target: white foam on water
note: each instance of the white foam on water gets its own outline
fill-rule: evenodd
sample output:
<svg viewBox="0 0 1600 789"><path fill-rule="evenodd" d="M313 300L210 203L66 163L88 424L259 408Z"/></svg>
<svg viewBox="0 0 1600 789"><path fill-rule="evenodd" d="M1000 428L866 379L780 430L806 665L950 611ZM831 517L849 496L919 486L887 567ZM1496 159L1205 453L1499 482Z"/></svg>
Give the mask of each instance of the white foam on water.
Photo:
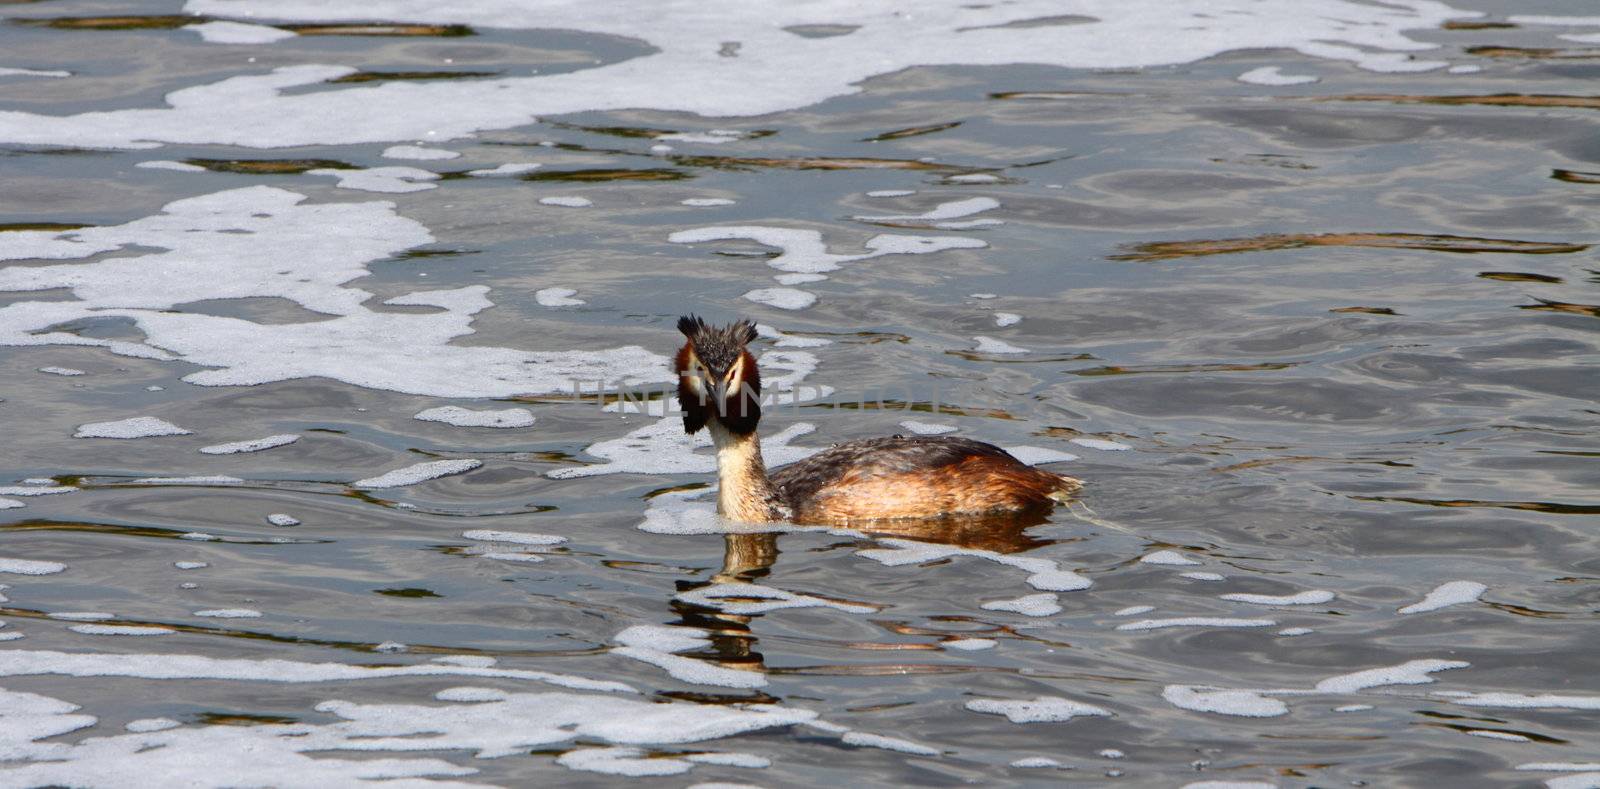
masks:
<svg viewBox="0 0 1600 789"><path fill-rule="evenodd" d="M74 434L74 438L93 438L134 439L150 437L181 435L189 435L194 432L155 417L141 416L121 420L81 424Z"/></svg>
<svg viewBox="0 0 1600 789"><path fill-rule="evenodd" d="M241 478L227 475L198 475L196 476L168 477L146 477L129 480L130 484L155 485L188 485L211 486L233 485L242 484L245 480Z"/></svg>
<svg viewBox="0 0 1600 789"><path fill-rule="evenodd" d="M1028 595L1019 598L982 603L980 607L987 610L1011 612L1033 617L1049 616L1063 611L1056 594L1046 592Z"/></svg>
<svg viewBox="0 0 1600 789"><path fill-rule="evenodd" d="M956 638L939 642L940 646L947 649L954 649L964 651L980 651L994 648L998 642L992 639L980 638Z"/></svg>
<svg viewBox="0 0 1600 789"><path fill-rule="evenodd" d="M1053 0L933 7L907 0L860 5L838 0L801 4L719 2L668 6L633 0L599 16L580 4L534 7L498 0L429 5L376 1L340 11L340 19L472 25L487 28L564 29L643 40L650 52L630 59L565 73L437 83L386 83L285 94L287 88L318 83L354 70L335 66L288 66L169 93L166 106L58 116L16 111L0 113L0 142L91 147L145 147L162 143L221 144L272 147L460 138L483 130L523 126L542 116L629 108L694 113L709 117L753 116L799 108L860 91L867 79L922 64L975 65L1026 63L1088 69L1121 69L1195 62L1227 51L1291 49L1313 57L1345 61L1373 71L1425 71L1449 65L1442 61L1414 60L1410 53L1438 47L1406 36L1407 29L1436 29L1444 20L1478 15L1436 3L1376 6L1349 0L1316 0L1279 6L1239 0L1080 0L1065 6ZM309 0L189 0L184 11L216 16L326 22L327 5ZM786 29L819 24L854 26L850 35L804 38ZM1071 25L1012 25L1067 12L1095 21ZM727 41L740 41L738 57L713 57Z"/></svg>
<svg viewBox="0 0 1600 789"><path fill-rule="evenodd" d="M126 731L136 733L144 733L168 730L183 725L178 721L168 718L145 718L130 721L123 726Z"/></svg>
<svg viewBox="0 0 1600 789"><path fill-rule="evenodd" d="M323 168L307 170L305 174L315 176L330 176L337 179L336 186L340 188L377 193L407 193L435 189L438 185L430 182L441 178L437 173L413 167L397 166L384 166L371 168Z"/></svg>
<svg viewBox="0 0 1600 789"><path fill-rule="evenodd" d="M163 170L177 172L206 172L206 168L180 161L166 160L148 160L136 163L135 167L143 169Z"/></svg>
<svg viewBox="0 0 1600 789"><path fill-rule="evenodd" d="M930 562L954 556L967 556L981 558L1029 572L1026 582L1036 589L1055 592L1074 591L1090 588L1092 580L1072 571L1061 569L1057 562L1041 558L1005 555L994 552L893 538L876 538L880 548L859 550L856 555L891 567Z"/></svg>
<svg viewBox="0 0 1600 789"><path fill-rule="evenodd" d="M38 372L68 377L86 375L85 371L73 368L69 368L52 366L38 368Z"/></svg>
<svg viewBox="0 0 1600 789"><path fill-rule="evenodd" d="M1487 590L1487 586L1481 583L1470 581L1458 580L1444 583L1428 592L1421 601L1398 609L1397 613L1404 615L1432 611L1450 606L1474 602Z"/></svg>
<svg viewBox="0 0 1600 789"><path fill-rule="evenodd" d="M770 759L752 754L724 752L705 752L686 755L684 759L697 764L706 764L739 767L751 769L764 769L771 765Z"/></svg>
<svg viewBox="0 0 1600 789"><path fill-rule="evenodd" d="M340 723L314 727L303 737L305 750L330 749L388 751L476 750L478 758L493 758L521 753L532 747L576 739L597 740L626 745L691 743L806 722L816 717L814 712L765 704L759 709L685 703L657 703L613 696L550 692L546 693L512 693L502 700L435 706L396 704L365 705L344 701L325 701L316 710L346 719Z"/></svg>
<svg viewBox="0 0 1600 789"><path fill-rule="evenodd" d="M229 609L214 609L194 611L193 615L198 617L213 618L259 618L263 616L262 612L253 609L237 608Z"/></svg>
<svg viewBox="0 0 1600 789"><path fill-rule="evenodd" d="M540 545L544 546L560 544L566 542L567 538L563 536L521 532L493 530L469 530L461 533L462 537L470 540L490 542L501 542L525 545Z"/></svg>
<svg viewBox="0 0 1600 789"><path fill-rule="evenodd" d="M1515 742L1530 742L1531 738L1518 734L1493 730L1469 729L1464 732L1465 734L1490 739L1494 739Z"/></svg>
<svg viewBox="0 0 1600 789"><path fill-rule="evenodd" d="M769 325L758 323L755 326L759 336L775 340L775 347L820 347L832 344L831 340L823 338L802 337L785 333ZM809 276L807 275L792 275L796 276Z"/></svg>
<svg viewBox="0 0 1600 789"><path fill-rule="evenodd" d="M986 219L961 222L947 221L973 215L1000 207L999 201L989 197L977 197L942 203L919 215L854 216L855 220L878 224L907 225L923 225L939 229L954 230L991 226L1003 224L1001 220Z"/></svg>
<svg viewBox="0 0 1600 789"><path fill-rule="evenodd" d="M1446 71L1451 74L1468 74L1483 72L1483 67L1475 64L1460 64L1450 66ZM1559 38L1569 38L1566 36L1559 36ZM1600 38L1595 40L1600 43Z"/></svg>
<svg viewBox="0 0 1600 789"><path fill-rule="evenodd" d="M1287 705L1281 701L1261 694L1268 692L1244 689L1234 690L1175 685L1168 685L1163 689L1162 698L1179 709L1244 717L1274 717L1286 714L1288 710Z"/></svg>
<svg viewBox="0 0 1600 789"><path fill-rule="evenodd" d="M476 177L505 177L519 175L542 167L542 163L504 163L493 168L481 169L475 169L467 171L468 175Z"/></svg>
<svg viewBox="0 0 1600 789"><path fill-rule="evenodd" d="M843 264L857 262L894 254L926 254L953 249L973 249L987 247L987 243L977 239L880 234L869 239L862 245L870 251L863 254L829 254L820 231L760 226L714 226L675 232L667 237L670 243L698 243L726 240L747 240L782 250L778 256L767 261L767 265L780 271L817 274L839 270Z"/></svg>
<svg viewBox="0 0 1600 789"><path fill-rule="evenodd" d="M267 515L265 519L270 525L281 527L292 527L302 524L299 519L284 513L273 513Z"/></svg>
<svg viewBox="0 0 1600 789"><path fill-rule="evenodd" d="M1292 75L1282 73L1281 67L1275 66L1267 66L1250 70L1239 75L1236 79L1242 83L1265 86L1287 86L1307 84L1318 82L1320 78L1312 75Z"/></svg>
<svg viewBox="0 0 1600 789"><path fill-rule="evenodd" d="M498 661L495 657L480 655L451 655L432 658L434 662L450 665L484 668L496 665Z"/></svg>
<svg viewBox="0 0 1600 789"><path fill-rule="evenodd" d="M1125 758L1125 754L1122 750L1108 748L1097 752L1097 755L1109 759L1120 759Z"/></svg>
<svg viewBox="0 0 1600 789"><path fill-rule="evenodd" d="M916 755L929 756L938 756L942 754L940 750L904 739L857 731L850 731L841 736L841 742L850 746L874 748Z"/></svg>
<svg viewBox="0 0 1600 789"><path fill-rule="evenodd" d="M1254 619L1219 617L1180 617L1163 619L1146 619L1119 625L1115 628L1120 631L1139 631L1180 627L1202 627L1247 628L1275 626L1277 622L1271 619Z"/></svg>
<svg viewBox="0 0 1600 789"><path fill-rule="evenodd" d="M479 554L482 558L500 561L507 561L529 563L537 563L545 561L544 557L536 553L520 552L503 552L495 551Z"/></svg>
<svg viewBox="0 0 1600 789"><path fill-rule="evenodd" d="M1026 757L1009 762L1009 766L1015 768L1028 769L1051 768L1059 768L1064 765L1056 759L1045 757Z"/></svg>
<svg viewBox="0 0 1600 789"><path fill-rule="evenodd" d="M1600 789L1600 772L1595 773L1585 773L1546 779L1545 786L1549 789Z"/></svg>
<svg viewBox="0 0 1600 789"><path fill-rule="evenodd" d="M0 634L0 641L8 641L19 640L25 637L24 633L13 631L8 631Z"/></svg>
<svg viewBox="0 0 1600 789"><path fill-rule="evenodd" d="M576 289L560 287L541 288L535 292L535 301L542 306L551 307L579 306L588 303L584 300L573 298L577 293Z"/></svg>
<svg viewBox="0 0 1600 789"><path fill-rule="evenodd" d="M971 173L967 174L959 174L950 176L945 179L946 182L959 184L978 183L994 183L1000 181L1000 177L992 174L982 173Z"/></svg>
<svg viewBox="0 0 1600 789"><path fill-rule="evenodd" d="M797 289L784 287L754 289L743 294L743 298L753 302L785 310L802 310L815 304L818 298L814 293Z"/></svg>
<svg viewBox="0 0 1600 789"><path fill-rule="evenodd" d="M1131 450L1131 446L1120 442L1102 439L1083 437L1069 439L1069 443L1088 448L1104 451L1120 451Z"/></svg>
<svg viewBox="0 0 1600 789"><path fill-rule="evenodd" d="M1591 27L1600 26L1600 16L1566 16L1544 15L1519 15L1509 15L1506 20L1514 24L1525 25L1574 26Z"/></svg>
<svg viewBox="0 0 1600 789"><path fill-rule="evenodd" d="M578 196L550 196L541 198L537 201L543 205L559 207L575 208L588 207L593 205L592 200Z"/></svg>
<svg viewBox="0 0 1600 789"><path fill-rule="evenodd" d="M442 690L436 693L434 697L438 700L445 701L468 702L503 701L509 698L511 694L505 691L493 688L471 687L455 687Z"/></svg>
<svg viewBox="0 0 1600 789"><path fill-rule="evenodd" d="M998 294L990 293L973 293L968 295L971 298L982 300L988 300L998 298Z"/></svg>
<svg viewBox="0 0 1600 789"><path fill-rule="evenodd" d="M789 286L827 280L829 276L821 274L795 273L786 273L784 274L774 275L773 279L781 285Z"/></svg>
<svg viewBox="0 0 1600 789"><path fill-rule="evenodd" d="M65 494L80 491L80 487L67 485L36 485L12 486L0 486L0 496L13 496L28 497Z"/></svg>
<svg viewBox="0 0 1600 789"><path fill-rule="evenodd" d="M873 613L881 610L879 606L839 602L815 596L792 592L768 586L739 582L715 584L675 594L674 599L737 615L751 615L786 609L821 607L851 613Z"/></svg>
<svg viewBox="0 0 1600 789"><path fill-rule="evenodd" d="M174 567L180 570L190 570L208 567L210 563L197 561L177 561L173 563Z"/></svg>
<svg viewBox="0 0 1600 789"><path fill-rule="evenodd" d="M1225 576L1212 572L1193 571L1189 572L1180 573L1180 577L1200 581L1215 582L1225 580Z"/></svg>
<svg viewBox="0 0 1600 789"><path fill-rule="evenodd" d="M1149 605L1136 605L1119 609L1112 614L1118 616L1128 616L1146 613L1153 611L1156 607Z"/></svg>
<svg viewBox="0 0 1600 789"><path fill-rule="evenodd" d="M178 538L181 539L195 541L219 541L221 538L211 534L202 532L189 532L178 535Z"/></svg>
<svg viewBox="0 0 1600 789"><path fill-rule="evenodd" d="M59 70L39 70L23 68L7 67L0 67L0 77L13 76L24 76L58 78L66 78L72 76L71 71Z"/></svg>
<svg viewBox="0 0 1600 789"><path fill-rule="evenodd" d="M1403 664L1334 676L1321 681L1315 685L1314 690L1321 693L1351 693L1375 687L1394 685L1430 684L1435 681L1430 675L1441 671L1470 667L1468 662L1433 659L1411 660Z"/></svg>
<svg viewBox="0 0 1600 789"><path fill-rule="evenodd" d="M1028 465L1038 465L1079 460L1079 456L1050 448L1025 445L1004 447L1005 451L1017 460Z"/></svg>
<svg viewBox="0 0 1600 789"><path fill-rule="evenodd" d="M475 459L455 459L424 462L387 472L378 476L362 479L351 483L353 487L375 489L391 488L408 486L443 477L466 473L482 466L482 461Z"/></svg>
<svg viewBox="0 0 1600 789"><path fill-rule="evenodd" d="M756 530L769 531L789 531L794 529L783 524L742 524L722 519L718 514L710 490L668 492L650 499L642 521L636 526L639 530L653 534L698 535L749 532Z"/></svg>
<svg viewBox="0 0 1600 789"><path fill-rule="evenodd" d="M26 506L23 502L17 501L13 499L0 498L0 510L12 509L17 508L22 508Z"/></svg>
<svg viewBox="0 0 1600 789"><path fill-rule="evenodd" d="M672 653L705 648L710 645L706 631L696 628L652 626L632 626L617 634L614 639L620 646L611 648L610 653L657 666L676 679L689 683L734 688L757 688L767 686L767 679L763 672L724 667L709 661L678 655Z"/></svg>
<svg viewBox="0 0 1600 789"><path fill-rule="evenodd" d="M291 444L299 440L300 436L296 434L279 434L257 439L253 439L207 446L197 450L205 454L220 455L258 452Z"/></svg>
<svg viewBox="0 0 1600 789"><path fill-rule="evenodd" d="M69 625L68 630L82 634L113 636L157 636L170 634L177 632L169 628L145 626L115 625L87 624Z"/></svg>
<svg viewBox="0 0 1600 789"><path fill-rule="evenodd" d="M431 161L449 160L459 158L463 155L457 151L435 148L430 148L414 145L397 145L386 148L381 155L385 158L408 160Z"/></svg>
<svg viewBox="0 0 1600 789"><path fill-rule="evenodd" d="M530 409L516 407L500 410L473 410L455 406L442 406L423 410L412 416L416 420L438 422L460 427L519 428L531 426L536 420Z"/></svg>
<svg viewBox="0 0 1600 789"><path fill-rule="evenodd" d="M689 198L679 201L681 205L696 207L711 207L735 205L736 201L731 199L723 198Z"/></svg>
<svg viewBox="0 0 1600 789"><path fill-rule="evenodd" d="M499 699L442 704L361 704L330 699L315 706L316 711L339 718L334 723L180 727L87 738L71 743L35 742L94 724L93 716L72 715L77 706L46 697L0 691L6 712L28 716L27 726L0 726L1 743L10 758L3 776L8 785L123 786L129 774L160 785L200 784L218 786L259 785L261 775L273 775L275 785L310 787L372 785L465 789L483 785L418 780L430 776L461 776L478 771L435 758L326 758L335 752L365 752L375 757L385 752L473 751L478 758L498 758L574 740L617 744L622 748L585 748L606 753L597 758L560 761L567 766L609 772L608 762L625 774L633 774L632 761L649 775L652 762L676 763L673 774L699 764L760 768L771 762L752 754L706 753L656 759L634 746L691 743L805 723L815 718L815 712L765 705L756 710L687 703L662 703L571 693L514 693Z"/></svg>
<svg viewBox="0 0 1600 789"><path fill-rule="evenodd" d="M1514 769L1524 771L1553 771L1576 772L1600 771L1600 762L1589 762L1585 763L1575 762L1538 762L1534 763L1526 763L1517 765Z"/></svg>
<svg viewBox="0 0 1600 789"><path fill-rule="evenodd" d="M1277 784L1261 781L1210 780L1184 784L1180 789L1277 789Z"/></svg>
<svg viewBox="0 0 1600 789"><path fill-rule="evenodd" d="M1107 717L1112 714L1103 708L1054 696L1040 696L1030 700L976 699L967 701L964 706L968 710L981 713L1004 715L1013 723L1060 722L1068 721L1076 717Z"/></svg>
<svg viewBox="0 0 1600 789"><path fill-rule="evenodd" d="M1600 696L1582 696L1551 694L1527 694L1504 692L1469 692L1449 693L1441 692L1434 695L1448 697L1452 703L1473 707L1492 707L1522 709L1559 709L1600 710Z"/></svg>
<svg viewBox="0 0 1600 789"><path fill-rule="evenodd" d="M1016 313L1000 312L993 313L996 327L1005 327L1015 325L1021 322L1022 316Z"/></svg>
<svg viewBox="0 0 1600 789"><path fill-rule="evenodd" d="M921 435L937 435L955 432L959 430L957 426L939 423L933 423L911 420L899 421L899 425L914 434Z"/></svg>
<svg viewBox="0 0 1600 789"><path fill-rule="evenodd" d="M1332 601L1335 597L1333 592L1325 590L1309 590L1291 595L1278 596L1242 593L1223 594L1219 597L1224 600L1249 603L1259 605L1278 606L1320 604Z"/></svg>
<svg viewBox="0 0 1600 789"><path fill-rule="evenodd" d="M1003 354L1005 355L1030 353L1028 349L1017 346L992 337L982 336L974 336L975 344L974 350L979 353L996 354Z"/></svg>
<svg viewBox="0 0 1600 789"><path fill-rule="evenodd" d="M26 575L45 575L59 573L67 569L66 565L58 562L0 557L0 573L6 573Z"/></svg>
<svg viewBox="0 0 1600 789"><path fill-rule="evenodd" d="M102 612L63 612L47 613L47 617L53 619L67 621L98 621L114 619L116 615L114 613Z"/></svg>
<svg viewBox="0 0 1600 789"><path fill-rule="evenodd" d="M1351 704L1349 705L1343 705L1333 708L1332 711L1338 713L1346 713L1364 711L1370 710L1376 708L1372 705L1368 704Z"/></svg>
<svg viewBox="0 0 1600 789"><path fill-rule="evenodd" d="M1286 637L1294 637L1311 634L1315 630L1305 627L1291 627L1279 630L1275 635Z"/></svg>
<svg viewBox="0 0 1600 789"><path fill-rule="evenodd" d="M750 135L742 131L725 129L714 129L703 132L676 132L656 135L652 139L659 140L672 141L707 144L720 144L748 138Z"/></svg>
<svg viewBox="0 0 1600 789"><path fill-rule="evenodd" d="M557 757L556 763L569 769L635 778L677 775L691 771L693 764L685 759L653 757L640 748L622 747L594 748L571 749Z"/></svg>
<svg viewBox="0 0 1600 789"><path fill-rule="evenodd" d="M343 284L371 273L366 264L436 240L420 224L395 214L392 202L353 202L305 205L305 195L258 185L175 201L160 214L120 225L63 231L22 231L0 234L0 260L83 258L132 246L165 250L89 263L17 266L0 269L0 290L71 289L77 301L17 302L0 309L0 345L90 345L141 358L180 359L208 368L185 376L184 381L202 385L245 385L320 376L364 387L441 397L499 397L570 390L572 380L619 381L626 385L671 381L665 358L635 346L597 351L531 352L498 347L452 345L451 339L472 333L472 317L492 305L484 285L429 292L388 301L440 307L433 313L376 312L364 305L374 294ZM174 308L194 301L277 296L333 318L299 323L263 324L236 318L180 312ZM54 325L97 317L125 317L135 321L146 341L103 340L49 329ZM224 268L231 277L213 276Z"/></svg>
<svg viewBox="0 0 1600 789"><path fill-rule="evenodd" d="M1171 566L1190 566L1202 564L1200 562L1190 559L1173 550L1162 550L1143 556L1138 560L1142 563Z"/></svg>
<svg viewBox="0 0 1600 789"><path fill-rule="evenodd" d="M295 32L270 26L229 21L210 21L196 24L186 25L181 29L197 32L205 42L223 44L266 44L298 36Z"/></svg>
<svg viewBox="0 0 1600 789"><path fill-rule="evenodd" d="M151 679L206 679L292 683L312 683L372 679L405 676L461 676L533 680L577 690L635 693L635 689L623 683L541 671L454 665L439 663L413 665L367 666L282 660L225 659L183 654L109 654L48 651L9 650L0 652L0 676L129 677Z"/></svg>
<svg viewBox="0 0 1600 789"><path fill-rule="evenodd" d="M916 190L874 190L866 193L866 196L874 198L887 198L907 196L917 194Z"/></svg>

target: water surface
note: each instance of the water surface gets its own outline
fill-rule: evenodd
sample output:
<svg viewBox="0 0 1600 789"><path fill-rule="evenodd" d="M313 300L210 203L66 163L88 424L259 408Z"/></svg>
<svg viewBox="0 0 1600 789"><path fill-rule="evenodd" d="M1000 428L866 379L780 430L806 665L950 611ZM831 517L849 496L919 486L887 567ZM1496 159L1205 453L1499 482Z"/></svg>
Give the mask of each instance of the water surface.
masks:
<svg viewBox="0 0 1600 789"><path fill-rule="evenodd" d="M0 557L51 565L1 564L0 785L125 785L132 774L197 785L613 782L888 785L1254 781L1277 786L1596 785L1596 654L1600 319L1600 159L1592 101L1596 27L1507 22L1507 14L1584 14L1581 5L1480 3L1445 9L1426 5L1389 50L1353 31L1359 64L1303 52L1266 17L1221 31L1215 54L1134 34L1117 68L1067 68L1025 36L1091 22L1011 23L1019 64L959 50L939 66L910 46L857 78L831 66L772 95L659 86L704 77L672 41L733 41L757 78L785 65L755 21L672 18L663 43L615 21L561 31L481 22L488 11L375 6L368 21L475 26L378 36L305 28L269 44L208 43L182 22L4 24L0 65L72 76L0 75L0 333L6 444ZM666 417L615 404L619 390L647 399L665 383L678 314L759 320L765 373L792 403L768 410L769 459L854 438L941 426L1037 456L1087 482L1081 505L1023 528L757 533L716 522L704 497L713 459ZM664 51L649 109L613 109L552 87L536 122L495 120L520 106L482 107L431 138L408 128L459 85L596 71ZM293 6L55 3L11 7L12 18L205 14L289 26L339 22ZM406 84L418 93L343 94L352 115L389 112L394 129L294 114L290 97ZM438 406L529 410L532 426L496 429L413 418ZM190 432L138 439L74 438L82 425L147 415ZM467 472L397 488L355 485L416 463L481 460ZM310 64L336 66L273 92L215 91L225 80ZM795 41L849 41L849 13L827 6ZM207 454L200 448L279 434L300 439L259 453ZM1237 78L1271 66L1317 82L1261 86ZM94 625L160 628L141 636L96 634ZM1083 15L1124 26L1115 9L1084 4ZM492 177L467 173L520 162L540 167Z"/></svg>

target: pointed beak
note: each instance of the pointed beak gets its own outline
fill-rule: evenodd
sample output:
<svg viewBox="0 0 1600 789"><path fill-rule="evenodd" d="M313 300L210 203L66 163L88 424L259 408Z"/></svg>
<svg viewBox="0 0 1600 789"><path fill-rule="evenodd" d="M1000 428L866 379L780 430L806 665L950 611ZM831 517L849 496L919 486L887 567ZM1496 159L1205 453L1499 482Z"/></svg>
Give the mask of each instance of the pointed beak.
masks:
<svg viewBox="0 0 1600 789"><path fill-rule="evenodd" d="M726 381L722 380L718 380L712 384L713 390L712 392L719 414L725 409L726 399L728 391L728 385Z"/></svg>

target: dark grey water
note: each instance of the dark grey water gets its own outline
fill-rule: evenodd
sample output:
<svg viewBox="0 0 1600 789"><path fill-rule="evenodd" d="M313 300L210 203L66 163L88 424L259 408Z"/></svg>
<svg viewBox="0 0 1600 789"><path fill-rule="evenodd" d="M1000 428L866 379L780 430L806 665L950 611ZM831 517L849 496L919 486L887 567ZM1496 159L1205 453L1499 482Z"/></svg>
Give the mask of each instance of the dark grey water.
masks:
<svg viewBox="0 0 1600 789"><path fill-rule="evenodd" d="M0 145L0 248L14 264L4 287L4 486L44 478L81 489L0 511L0 557L65 564L54 575L5 574L0 688L80 705L88 722L41 701L0 694L0 785L73 784L332 785L364 778L510 785L620 782L609 770L675 773L652 781L872 785L1074 781L1161 787L1214 779L1286 786L1597 785L1600 673L1600 404L1600 152L1593 85L1600 49L1530 26L1412 32L1476 74L1379 74L1279 50L1229 53L1190 64L1117 72L1030 66L921 67L870 80L859 94L773 115L722 121L660 111L580 112L432 146L465 154L450 162L382 159L383 143L266 149L182 143L141 151ZM766 435L804 423L796 448L901 431L906 420L959 427L958 435L1079 455L1049 468L1085 479L1084 504L1029 529L884 535L812 530L769 537L707 533L703 505L662 490L711 482L704 448L695 461L667 423L528 385L516 402L428 395L484 382L443 346L556 352L676 348L675 316L692 310L720 319L742 314L819 345L773 348L829 394L773 411ZM27 285L20 268L47 266L4 237L51 223L111 227L161 214L169 202L258 185L299 193L307 205L392 203L340 224L285 218L283 261L318 276L318 236L348 237L373 314L451 315L452 305L379 305L409 292L483 284L494 307L463 313L474 334L422 340L422 321L370 331L401 351L386 357L334 330L299 341L285 329L354 315L270 295L101 305L58 321L21 314L85 296L86 279ZM0 78L3 108L50 115L157 106L166 92L280 65L336 62L370 70L572 68L637 56L642 45L599 35L502 30L459 39L326 37L229 48L174 30L87 31L0 26L0 66L86 71L75 78ZM746 241L668 242L671 233L730 225L817 231L833 255L860 255L878 233L980 239L988 246L847 261L824 281L774 286L767 247ZM311 174L144 170L143 160L307 159L452 172L537 161L542 179L448 177L429 191L371 195ZM116 236L98 256L50 255L85 267L173 248L224 282L236 252L220 229L185 251L173 235ZM421 666L465 654L511 674L342 679L310 664ZM244 386L194 386L182 377L259 361L275 370L327 360L320 374ZM1103 714L1020 724L966 705L1057 696ZM482 468L414 486L365 490L349 483L423 461L468 458ZM533 427L493 430L414 420L420 410L529 408ZM116 440L72 437L80 424L161 417L193 435ZM628 627L697 627L708 640L632 660ZM999 206L946 221L1002 220L966 230L857 217L910 216L976 197ZM75 632L61 612L108 612L116 623L176 631L140 637ZM150 342L192 361L163 361L65 345L69 338ZM627 683L638 695L550 687L519 669ZM774 132L718 145L652 139L652 134L720 128ZM208 456L199 447L281 433L299 441L260 453ZM1274 64L1321 82L1272 88L1239 83L1238 74ZM770 286L803 289L817 302L795 312L742 297ZM132 12L82 3L42 3L17 13L36 17ZM553 547L466 538L473 529L565 536ZM1042 593L1062 609L1039 617L983 605ZM1093 581L1079 590L1029 585L1029 574L1059 567ZM765 769L674 760L705 751L770 759ZM646 761L582 766L610 746L639 747ZM141 477L236 476L234 484L148 484ZM791 608L746 612L773 589L800 596ZM153 734L124 733L127 722L156 717L182 724ZM542 307L536 291L574 289L579 306ZM1442 585L1451 606L1399 614ZM498 689L477 703L434 694L462 686ZM636 454L590 451L638 430ZM595 375L655 370L643 353ZM1293 605L1222 599L1238 593L1315 600ZM1146 630L1118 627L1190 616L1206 621ZM907 563L909 538L947 546ZM826 725L749 720L811 712ZM1085 436L1129 446L1116 452L1069 443ZM565 711L520 706L555 691ZM906 741L885 750L840 729ZM252 609L259 618L196 616L213 609ZM406 234L409 219L433 238L382 245ZM588 198L582 209L539 204L563 195ZM984 336L1024 352L975 352ZM159 315L220 317L165 328ZM1138 561L1168 550L1194 565ZM611 458L624 473L578 476ZM746 715L716 737L714 715ZM251 196L218 211L251 215Z"/></svg>

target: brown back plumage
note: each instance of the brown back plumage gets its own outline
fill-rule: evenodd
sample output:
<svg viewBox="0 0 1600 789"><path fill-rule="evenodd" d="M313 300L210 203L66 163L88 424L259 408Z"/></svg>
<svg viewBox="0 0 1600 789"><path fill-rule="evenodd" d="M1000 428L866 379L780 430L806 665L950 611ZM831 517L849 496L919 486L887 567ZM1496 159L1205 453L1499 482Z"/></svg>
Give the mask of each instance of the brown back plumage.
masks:
<svg viewBox="0 0 1600 789"><path fill-rule="evenodd" d="M989 513L1046 510L1082 486L1077 480L1028 466L995 445L963 438L922 436L894 437L850 441L773 472L771 478L784 502L793 510L796 523L834 523L887 519L971 516Z"/></svg>

